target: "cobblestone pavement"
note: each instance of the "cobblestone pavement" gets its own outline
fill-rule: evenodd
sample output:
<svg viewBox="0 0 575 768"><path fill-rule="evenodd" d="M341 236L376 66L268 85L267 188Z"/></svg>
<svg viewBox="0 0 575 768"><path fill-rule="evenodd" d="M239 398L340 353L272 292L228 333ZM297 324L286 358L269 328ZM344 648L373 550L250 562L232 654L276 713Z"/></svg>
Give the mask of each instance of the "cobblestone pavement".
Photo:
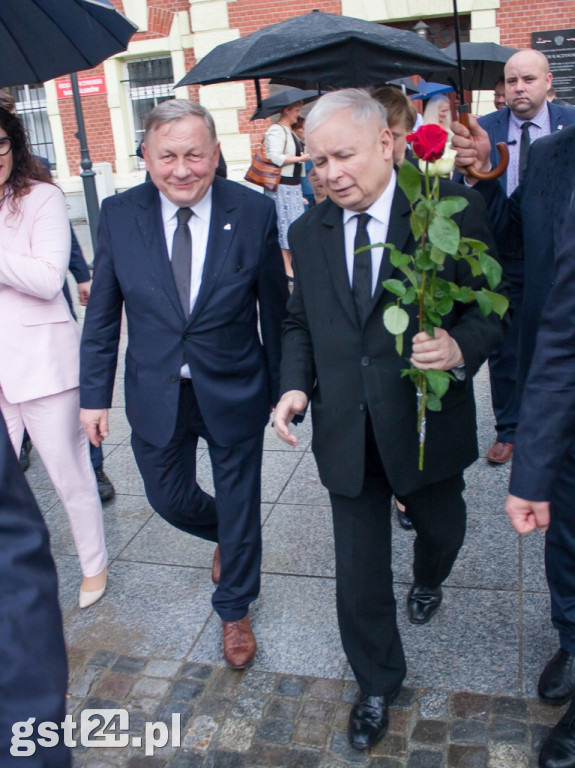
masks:
<svg viewBox="0 0 575 768"><path fill-rule="evenodd" d="M443 605L426 627L410 626L405 615L405 597L410 586L413 536L393 524L394 569L399 625L406 652L408 674L400 696L392 706L389 733L368 755L350 749L346 738L347 718L357 690L341 648L336 622L332 532L328 496L319 482L310 446L311 428L305 421L299 428L299 450L289 450L266 429L262 487L263 558L261 595L249 611L259 647L252 668L241 673L227 669L223 663L220 624L212 609L210 572L213 546L173 529L150 510L130 447L130 434L123 408L123 370L120 364L110 420L111 434L105 444L105 468L116 487L117 497L105 506L105 525L110 558L108 590L101 601L85 611L77 608L77 593L81 578L67 520L35 450L27 476L45 514L58 571L70 666L69 711L86 737L97 737L98 721L86 722L88 709L125 709L127 716L110 735L128 745L100 748L78 744L73 751L76 768L282 768L337 768L354 765L376 768L536 768L539 744L564 710L541 705L535 696L538 674L557 648L557 637L551 627L543 564L543 537L535 534L519 540L502 511L510 468L488 466L484 457L494 435L486 369L476 376L480 458L466 473L468 517L467 539L444 589ZM198 450L198 481L209 491L213 485L205 445ZM86 227L77 230L86 245ZM166 738L166 746L152 746Z"/></svg>

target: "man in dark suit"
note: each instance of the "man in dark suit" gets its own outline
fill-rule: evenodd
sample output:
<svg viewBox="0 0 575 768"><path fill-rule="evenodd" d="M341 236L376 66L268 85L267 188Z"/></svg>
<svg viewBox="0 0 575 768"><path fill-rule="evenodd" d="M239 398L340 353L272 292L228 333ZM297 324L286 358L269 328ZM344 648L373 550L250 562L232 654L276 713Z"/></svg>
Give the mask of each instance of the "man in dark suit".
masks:
<svg viewBox="0 0 575 768"><path fill-rule="evenodd" d="M382 282L393 276L402 278L381 248L373 248L366 264L367 286L360 277L361 264L353 254L364 225L371 243L393 242L400 251L413 252L416 244L410 231L408 199L397 185L392 156L394 142L381 105L361 90L345 90L322 96L306 119L306 144L329 198L294 223L289 234L295 269L295 286L284 328L280 399L274 417L277 435L293 446L298 440L289 432L288 423L311 402L314 432L313 445L321 480L330 492L334 523L338 617L343 646L362 692L350 715L349 736L353 748L368 749L385 734L389 704L400 687L407 668L397 627L391 568L390 496L393 492L405 501L416 533L413 583L408 596L408 616L413 623L426 624L442 602L441 585L450 572L465 536L464 469L478 457L472 377L502 335L499 319L483 316L476 304L457 304L433 337L417 331L417 308L409 305L410 324L405 337L412 339L411 362L418 367L454 371L456 378L444 398L441 412L428 412L424 469L418 471L418 440L416 394L412 382L400 375L405 363L395 350L395 338L383 328L382 309L395 298L384 290ZM469 206L455 217L463 235L491 243L484 205L478 195L462 188ZM484 278L472 278L466 262L446 259L443 279L479 288ZM461 187L442 181L441 194L459 194Z"/></svg>
<svg viewBox="0 0 575 768"><path fill-rule="evenodd" d="M542 693L547 694L550 682L561 703L572 698L570 707L552 731L543 746L539 763L542 768L575 768L575 693L573 671L575 648L575 609L572 604L575 593L575 517L572 512L575 486L575 206L573 199L564 231L558 242L555 279L544 308L533 359L522 399L515 451L506 509L515 530L522 535L536 528L546 531L546 567L548 577L556 587L552 592L552 617L561 639L561 647ZM571 686L566 685L565 676L560 672L567 667L571 669ZM570 514L564 514L566 505L570 507Z"/></svg>
<svg viewBox="0 0 575 768"><path fill-rule="evenodd" d="M203 107L185 100L168 100L152 111L147 119L143 151L151 181L103 202L93 284L84 326L81 353L80 397L83 423L92 443L97 444L108 435L107 410L111 404L123 306L128 326L125 381L126 409L132 432L132 445L151 506L166 520L182 530L218 543L211 577L219 583L212 602L223 623L225 659L232 668L243 668L252 661L256 647L247 612L259 593L261 549L260 510L260 483L263 431L278 394L281 326L288 294L278 242L274 205L267 198L231 181L214 177L220 153L212 117ZM196 481L196 449L199 436L206 439L213 467L215 499L200 488Z"/></svg>
<svg viewBox="0 0 575 768"><path fill-rule="evenodd" d="M0 413L0 603L2 607L0 613L0 764L5 768L14 768L24 762L32 768L67 768L71 763L69 748L64 744L61 726L66 713L67 665L58 595L56 569L50 552L48 532L37 505L20 468L3 419ZM57 724L49 735L58 742L53 746L42 746L38 741L38 726L42 723Z"/></svg>
<svg viewBox="0 0 575 768"><path fill-rule="evenodd" d="M559 280L566 274L573 237L562 238L561 233L573 214L573 187L575 176L575 124L537 141L531 148L525 174L515 193L508 199L496 182L478 182L474 187L486 197L498 244L511 253L514 247L524 258L524 297L518 359L518 396L521 403L526 379L530 371L536 340L540 347L538 333L545 306L550 311ZM575 696L575 613L572 578L574 565L575 543L572 533L564 533L573 530L573 481L575 473L572 453L565 456L557 472L544 471L540 478L533 468L531 482L527 485L528 449L521 450L519 466L524 470L513 468L513 477L522 481L512 481L511 492L530 499L532 484L545 486L546 499L550 500L553 523L546 537L545 548L546 574L552 602L552 621L559 633L560 648L543 670L539 682L539 695L546 703L561 704ZM469 130L455 123L453 144L458 150L457 164L461 167L472 165L481 171L489 168L489 142L485 133L471 118ZM533 429L541 429L548 418L548 408L556 409L556 418L569 420L570 413L562 409L559 393L562 379L558 379L552 397L543 404L543 397L531 397L528 410L521 409L521 435L529 431L528 423L533 421ZM557 449L563 454L563 446L546 441L535 444L530 440L531 462L544 465ZM563 242L561 272L557 270L556 255ZM575 283L570 282L564 287L571 292ZM566 329L572 317L564 316ZM542 411L535 413L535 408L540 405ZM565 370L571 373L566 360Z"/></svg>
<svg viewBox="0 0 575 768"><path fill-rule="evenodd" d="M498 180L506 196L511 196L515 190L526 161L529 144L564 127L575 123L575 109L548 103L547 94L552 78L546 57L540 51L525 49L511 56L505 66L505 97L508 106L479 118L479 125L487 131L491 145L490 160L494 168L498 163L497 142L508 143L510 161L507 170ZM489 362L493 408L496 422L496 440L487 453L487 460L494 464L506 463L512 454L519 407L517 392L517 354L524 290L523 262L517 259L515 252L499 248L500 260L509 285L512 308L512 320L501 346L490 355ZM522 141L524 130L526 135Z"/></svg>

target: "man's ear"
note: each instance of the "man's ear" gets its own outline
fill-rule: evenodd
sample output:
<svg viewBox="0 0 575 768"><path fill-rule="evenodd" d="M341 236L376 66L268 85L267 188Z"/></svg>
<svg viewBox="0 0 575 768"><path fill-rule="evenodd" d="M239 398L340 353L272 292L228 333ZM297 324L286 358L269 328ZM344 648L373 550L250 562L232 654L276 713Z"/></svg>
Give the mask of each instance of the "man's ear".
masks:
<svg viewBox="0 0 575 768"><path fill-rule="evenodd" d="M380 132L379 140L383 150L385 158L388 159L392 158L393 152L393 136L389 128L382 128Z"/></svg>

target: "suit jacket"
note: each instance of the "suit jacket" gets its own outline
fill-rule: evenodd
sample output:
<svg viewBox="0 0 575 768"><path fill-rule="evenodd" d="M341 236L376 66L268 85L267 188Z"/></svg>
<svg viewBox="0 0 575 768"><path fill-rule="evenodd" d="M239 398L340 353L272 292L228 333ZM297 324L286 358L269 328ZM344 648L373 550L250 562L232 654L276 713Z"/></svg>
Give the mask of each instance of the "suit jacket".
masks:
<svg viewBox="0 0 575 768"><path fill-rule="evenodd" d="M509 106L483 116L479 118L478 122L488 133L491 145L491 153L490 157L493 168L499 163L499 155L495 144L499 142L507 142L508 136L510 113ZM547 103L549 114L551 134L566 126L575 124L575 109L551 103ZM505 192L507 191L507 171L499 177L499 182Z"/></svg>
<svg viewBox="0 0 575 768"><path fill-rule="evenodd" d="M32 741L36 742L38 724L45 721L62 723L66 711L67 665L58 595L56 570L50 553L48 532L41 514L20 468L3 419L0 413L0 604L2 608L0 614L0 764L5 768L18 768L23 757L9 755L13 724L36 718ZM59 731L60 743L54 747L38 747L35 754L23 760L33 768L65 768L71 764L70 754Z"/></svg>
<svg viewBox="0 0 575 768"><path fill-rule="evenodd" d="M341 208L328 200L310 210L293 224L289 233L296 277L294 292L288 304L289 315L284 325L281 391L301 390L311 398L314 450L322 482L330 491L352 497L360 493L364 478L366 411L370 413L378 446L389 482L396 493L404 495L460 472L477 458L475 411L472 377L502 336L500 319L493 315L485 319L476 304L457 304L445 318L443 327L458 341L466 363L466 381L451 384L440 413L428 413L424 471L418 471L418 442L415 387L399 373L406 363L395 351L395 338L383 328L382 311L395 297L384 291L381 282L391 277L403 278L384 254L377 288L372 300L370 315L362 329L357 322L346 266ZM463 234L492 244L485 207L477 194L448 182L441 183L442 194L464 195L470 203L456 218ZM409 226L410 206L400 187L396 187L387 239L404 252L414 252L415 245ZM442 277L460 284L468 284L476 288L485 284L483 278L472 278L466 262L447 259ZM412 337L417 331L417 309L408 307L412 319L405 335L407 358Z"/></svg>
<svg viewBox="0 0 575 768"><path fill-rule="evenodd" d="M543 312L533 360L523 395L519 424L516 436L514 456L509 491L519 497L537 501L549 501L557 470L568 451L573 450L575 429L575 207L573 203L563 233L558 240L556 276Z"/></svg>
<svg viewBox="0 0 575 768"><path fill-rule="evenodd" d="M79 349L80 331L72 317L62 291L70 255L70 228L64 196L58 187L44 183L35 183L28 194L20 199L20 215L10 217L9 205L4 204L0 210L0 384L9 403L22 402L58 393L78 386Z"/></svg>
<svg viewBox="0 0 575 768"><path fill-rule="evenodd" d="M480 182L473 188L482 193L489 208L498 247L501 251L522 253L524 261L524 282L518 362L518 382L520 391L525 381L532 357L541 316L549 291L555 280L555 256L557 240L565 221L573 191L575 176L575 124L535 141L532 146L523 180L509 200L496 182Z"/></svg>
<svg viewBox="0 0 575 768"><path fill-rule="evenodd" d="M86 313L81 348L81 407L103 409L111 406L123 305L128 325L125 378L126 412L132 428L143 440L160 447L167 445L175 430L178 406L180 370L184 361L189 365L199 406L208 430L216 442L226 446L251 437L264 427L278 392L281 325L288 294L282 258L277 239L275 207L271 200L241 185L216 177L212 189L212 209L205 263L200 291L191 316L184 316L174 282L164 234L159 193L151 181L103 201L92 289ZM258 332L258 308L261 338Z"/></svg>

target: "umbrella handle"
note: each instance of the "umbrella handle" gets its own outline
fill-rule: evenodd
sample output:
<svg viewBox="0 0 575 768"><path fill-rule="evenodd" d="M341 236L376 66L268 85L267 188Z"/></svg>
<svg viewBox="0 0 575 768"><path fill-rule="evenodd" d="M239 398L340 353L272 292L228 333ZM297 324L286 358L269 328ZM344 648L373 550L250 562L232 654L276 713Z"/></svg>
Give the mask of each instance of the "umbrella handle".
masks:
<svg viewBox="0 0 575 768"><path fill-rule="evenodd" d="M509 151L506 142L499 142L495 145L499 152L500 158L499 164L494 168L487 172L480 171L470 167L465 170L467 174L479 180L491 180L499 178L506 170L509 162ZM459 120L465 127L469 128L469 114L466 110L459 113Z"/></svg>

